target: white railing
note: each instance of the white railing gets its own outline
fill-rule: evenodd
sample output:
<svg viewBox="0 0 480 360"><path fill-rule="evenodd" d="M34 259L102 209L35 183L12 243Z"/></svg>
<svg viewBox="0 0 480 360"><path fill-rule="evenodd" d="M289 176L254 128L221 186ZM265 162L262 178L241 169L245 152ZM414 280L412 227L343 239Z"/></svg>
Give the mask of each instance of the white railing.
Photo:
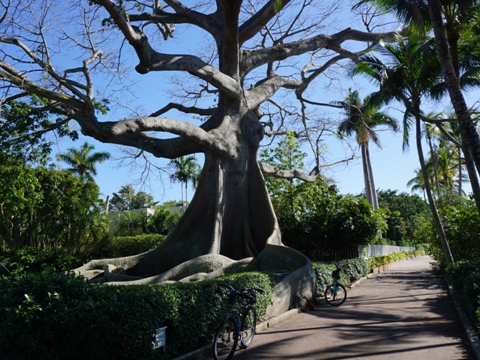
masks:
<svg viewBox="0 0 480 360"><path fill-rule="evenodd" d="M406 251L406 252L415 250L415 246L404 246L382 245L367 245L365 246L358 246L358 251L359 257L372 257L386 255L399 252Z"/></svg>

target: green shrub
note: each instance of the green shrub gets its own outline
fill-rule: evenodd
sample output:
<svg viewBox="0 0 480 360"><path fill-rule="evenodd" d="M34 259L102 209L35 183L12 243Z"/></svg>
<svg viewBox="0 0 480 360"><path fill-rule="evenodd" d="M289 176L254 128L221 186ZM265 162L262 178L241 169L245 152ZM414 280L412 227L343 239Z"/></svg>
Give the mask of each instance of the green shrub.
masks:
<svg viewBox="0 0 480 360"><path fill-rule="evenodd" d="M0 261L3 266L0 266L0 276L5 276L10 274L10 273L18 275L25 273L38 273L46 271L53 272L59 272L66 271L82 264L81 260L77 257L71 254L58 250L38 250L27 247L22 248L12 249L1 251L0 254Z"/></svg>
<svg viewBox="0 0 480 360"><path fill-rule="evenodd" d="M359 258L349 259L344 261L343 270L350 279L350 284L368 275L372 271L367 260Z"/></svg>
<svg viewBox="0 0 480 360"><path fill-rule="evenodd" d="M354 259L349 259L341 261L342 265L342 269L340 273L340 278L339 282L347 286L367 275L370 273L370 268L368 263L365 259L358 258ZM324 296L324 291L327 286L333 283L332 273L336 268L333 263L313 263L314 270L316 274L317 288L317 296Z"/></svg>
<svg viewBox="0 0 480 360"><path fill-rule="evenodd" d="M476 327L477 334L480 334L480 296L478 299L478 306L476 312L476 317L477 329Z"/></svg>
<svg viewBox="0 0 480 360"><path fill-rule="evenodd" d="M370 267L371 268L379 267L400 260L405 259L407 256L407 252L396 252L398 253L393 253L391 254L373 257L367 259Z"/></svg>
<svg viewBox="0 0 480 360"><path fill-rule="evenodd" d="M139 285L127 286L93 285L81 278L63 275L42 273L0 279L0 327L5 330L0 332L0 358L20 360L27 359L45 360L108 359L170 359L196 349L211 342L220 318L224 313L227 295L217 291L219 281L228 282L234 286L263 288L265 292L259 295L257 307L259 317L263 317L271 300L270 275L260 273L244 273L191 284L179 283L164 285ZM152 349L153 335L157 329L166 325L166 351Z"/></svg>
<svg viewBox="0 0 480 360"><path fill-rule="evenodd" d="M480 333L480 264L480 260L475 261L460 261L450 264L446 268L446 274L463 308L479 333Z"/></svg>
<svg viewBox="0 0 480 360"><path fill-rule="evenodd" d="M457 196L451 196L441 200L439 204L439 211L452 254L454 259L459 260L480 260L480 248L479 244L480 238L480 216L474 200L472 199L467 199ZM430 245L429 251L432 256L438 263L438 267L441 271L446 265L439 237L434 237Z"/></svg>
<svg viewBox="0 0 480 360"><path fill-rule="evenodd" d="M103 241L97 245L97 248L94 253L90 254L90 257L95 258L103 258L118 257L134 255L153 249L165 240L166 236L159 234L139 234L141 235L123 236L109 236Z"/></svg>

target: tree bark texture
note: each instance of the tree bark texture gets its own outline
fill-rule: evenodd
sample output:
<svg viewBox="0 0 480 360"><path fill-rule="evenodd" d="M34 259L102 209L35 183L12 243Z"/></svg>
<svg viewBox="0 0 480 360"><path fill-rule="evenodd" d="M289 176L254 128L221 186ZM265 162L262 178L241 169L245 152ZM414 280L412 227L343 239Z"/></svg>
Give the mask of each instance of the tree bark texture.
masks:
<svg viewBox="0 0 480 360"><path fill-rule="evenodd" d="M369 150L368 143L362 142L361 145L362 162L365 188L366 198L374 210L378 209L378 201L374 181L373 171L371 165L370 155Z"/></svg>
<svg viewBox="0 0 480 360"><path fill-rule="evenodd" d="M438 0L428 0L429 10L435 36L435 40L439 59L442 71L449 94L459 122L462 143L466 145L465 153L469 152L475 166L467 166L470 178L477 178L480 171L480 138L470 115L460 87L459 81L454 68L443 23L440 4ZM472 187L477 207L480 212L480 193L477 193L480 189ZM470 161L468 154L464 160ZM474 180L473 183L479 182ZM475 168L475 172L471 171Z"/></svg>

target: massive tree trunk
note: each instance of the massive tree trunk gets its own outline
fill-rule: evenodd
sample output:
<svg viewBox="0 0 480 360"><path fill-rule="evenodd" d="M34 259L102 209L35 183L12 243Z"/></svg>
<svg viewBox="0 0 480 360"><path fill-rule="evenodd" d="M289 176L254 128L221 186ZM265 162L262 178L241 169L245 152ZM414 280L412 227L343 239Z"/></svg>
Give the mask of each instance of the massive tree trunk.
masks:
<svg viewBox="0 0 480 360"><path fill-rule="evenodd" d="M163 243L156 249L140 255L126 258L97 260L83 266L82 271L98 268L110 263L124 268L130 276L147 277L164 272L184 262L205 254L222 255L236 260L256 256L264 249L266 244L282 245L277 222L257 159L257 152L263 132L254 114L245 108L238 113L245 115L228 119L228 133L219 129L220 136L238 150L237 154L231 157L207 152L198 188L190 204L181 220ZM237 131L232 132L232 128L236 123Z"/></svg>

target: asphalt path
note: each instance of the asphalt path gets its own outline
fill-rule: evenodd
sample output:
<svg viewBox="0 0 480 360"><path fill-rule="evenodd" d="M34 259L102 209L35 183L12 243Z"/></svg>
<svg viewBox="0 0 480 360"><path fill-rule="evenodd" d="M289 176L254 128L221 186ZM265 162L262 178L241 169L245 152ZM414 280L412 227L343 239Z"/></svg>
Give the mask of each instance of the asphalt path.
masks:
<svg viewBox="0 0 480 360"><path fill-rule="evenodd" d="M315 310L300 313L277 324L258 332L249 348L245 350L237 350L232 360L293 359L387 359L441 360L474 359L474 356L443 277L434 275L431 270L431 258L426 256L412 259L394 265L391 269L371 277L352 289L348 289L348 297L344 304L336 308L318 300Z"/></svg>

